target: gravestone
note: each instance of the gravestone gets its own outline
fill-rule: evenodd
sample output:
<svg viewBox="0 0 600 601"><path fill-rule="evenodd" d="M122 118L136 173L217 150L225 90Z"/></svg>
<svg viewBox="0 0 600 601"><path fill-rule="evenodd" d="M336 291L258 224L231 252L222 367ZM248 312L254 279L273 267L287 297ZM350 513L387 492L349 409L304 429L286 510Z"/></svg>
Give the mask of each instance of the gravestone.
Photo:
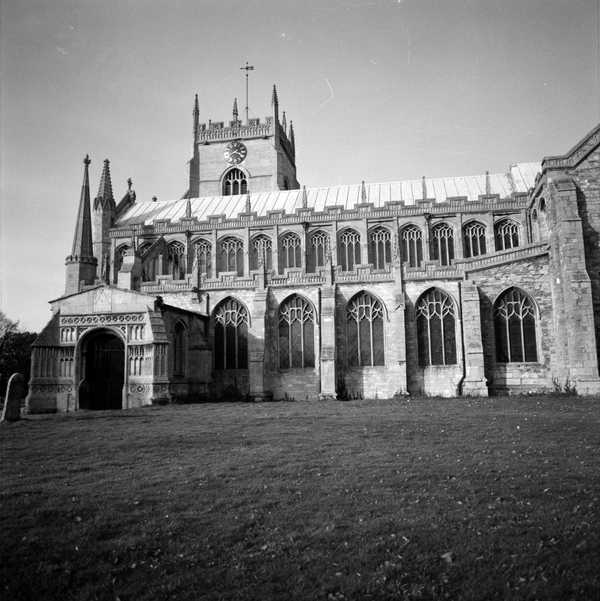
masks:
<svg viewBox="0 0 600 601"><path fill-rule="evenodd" d="M26 395L26 388L23 376L18 373L13 373L9 379L5 397L4 405L0 419L0 422L9 421L16 421L20 419L20 414L21 404Z"/></svg>

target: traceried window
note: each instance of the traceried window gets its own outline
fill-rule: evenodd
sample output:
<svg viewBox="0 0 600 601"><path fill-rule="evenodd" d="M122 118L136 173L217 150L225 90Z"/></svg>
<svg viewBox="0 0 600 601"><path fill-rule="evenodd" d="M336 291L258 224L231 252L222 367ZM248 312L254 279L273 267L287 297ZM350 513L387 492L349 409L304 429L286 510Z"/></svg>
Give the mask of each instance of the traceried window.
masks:
<svg viewBox="0 0 600 601"><path fill-rule="evenodd" d="M376 269L384 269L387 264L391 263L391 233L387 228L379 226L374 228L369 232L368 239L369 242L368 247L369 263Z"/></svg>
<svg viewBox="0 0 600 601"><path fill-rule="evenodd" d="M223 179L223 196L238 195L247 193L247 180L245 175L239 168L231 168L225 175Z"/></svg>
<svg viewBox="0 0 600 601"><path fill-rule="evenodd" d="M157 256L149 257L145 256L149 250L152 246L153 242L148 242L143 244L139 248L139 253L142 259L142 281L147 282L152 281L156 278L157 266Z"/></svg>
<svg viewBox="0 0 600 601"><path fill-rule="evenodd" d="M515 362L537 362L536 321L534 304L528 295L516 288L510 288L497 299L494 305L494 319L497 361L502 363Z"/></svg>
<svg viewBox="0 0 600 601"><path fill-rule="evenodd" d="M296 268L301 267L301 242L300 237L296 234L289 232L281 237L279 241L279 270L282 274L285 268Z"/></svg>
<svg viewBox="0 0 600 601"><path fill-rule="evenodd" d="M432 260L437 260L443 266L449 265L454 258L454 249L453 228L447 224L443 223L433 226L431 238L431 256Z"/></svg>
<svg viewBox="0 0 600 601"><path fill-rule="evenodd" d="M475 257L486 254L486 230L484 225L478 222L470 222L464 226L463 230L464 250L464 254L465 258Z"/></svg>
<svg viewBox="0 0 600 601"><path fill-rule="evenodd" d="M246 308L233 298L228 298L219 304L214 312L215 330L215 370L248 369L248 314Z"/></svg>
<svg viewBox="0 0 600 601"><path fill-rule="evenodd" d="M416 317L419 365L423 367L431 365L451 365L457 363L456 350L455 313L454 303L451 298L441 290L434 288L423 294L419 299L416 305Z"/></svg>
<svg viewBox="0 0 600 601"><path fill-rule="evenodd" d="M329 236L323 230L319 230L310 234L307 252L307 272L311 273L315 273L319 267L325 266L327 259L327 255L329 244Z"/></svg>
<svg viewBox="0 0 600 601"><path fill-rule="evenodd" d="M352 271L356 264L361 264L360 234L352 229L346 229L338 234L338 263L341 267L343 271Z"/></svg>
<svg viewBox="0 0 600 601"><path fill-rule="evenodd" d="M348 303L346 311L347 341L347 360L349 366L371 366L384 365L384 311L382 303L370 294L365 292L361 292L353 297Z"/></svg>
<svg viewBox="0 0 600 601"><path fill-rule="evenodd" d="M174 376L185 376L186 366L185 356L186 350L186 328L181 322L177 322L174 329L174 348L173 361L173 372Z"/></svg>
<svg viewBox="0 0 600 601"><path fill-rule="evenodd" d="M244 272L243 257L243 243L240 239L233 237L228 237L219 241L218 246L218 253L217 257L218 261L217 270L219 273L224 272L234 272L239 276L243 276Z"/></svg>
<svg viewBox="0 0 600 601"><path fill-rule="evenodd" d="M423 254L422 241L423 237L422 232L417 226L411 225L403 228L400 235L401 243L402 260L410 267L420 267L423 260Z"/></svg>
<svg viewBox="0 0 600 601"><path fill-rule="evenodd" d="M198 273L208 278L212 278L212 258L211 254L212 246L209 241L203 239L199 239L194 242L194 254Z"/></svg>
<svg viewBox="0 0 600 601"><path fill-rule="evenodd" d="M186 271L185 248L184 244L177 242L173 242L168 245L168 273L176 280L180 280L185 279Z"/></svg>
<svg viewBox="0 0 600 601"><path fill-rule="evenodd" d="M312 305L306 300L300 296L294 295L283 302L280 307L279 314L279 360L281 369L314 367L315 363L314 348L314 311Z"/></svg>
<svg viewBox="0 0 600 601"><path fill-rule="evenodd" d="M259 234L252 239L250 243L250 269L255 270L259 269L259 259L261 257L266 270L272 270L272 242L270 238L263 234Z"/></svg>
<svg viewBox="0 0 600 601"><path fill-rule="evenodd" d="M506 219L496 223L494 228L495 232L495 243L497 251L501 251L511 249L519 246L519 227L517 223L511 220Z"/></svg>

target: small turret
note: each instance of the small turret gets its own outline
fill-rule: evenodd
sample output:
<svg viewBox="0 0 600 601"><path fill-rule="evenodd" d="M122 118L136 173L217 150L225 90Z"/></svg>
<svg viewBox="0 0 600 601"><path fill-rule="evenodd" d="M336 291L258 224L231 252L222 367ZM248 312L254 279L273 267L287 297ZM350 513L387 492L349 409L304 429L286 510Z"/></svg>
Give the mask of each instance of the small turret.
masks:
<svg viewBox="0 0 600 601"><path fill-rule="evenodd" d="M286 113L287 112L283 111L282 116L282 128L285 135L287 136L287 124Z"/></svg>
<svg viewBox="0 0 600 601"><path fill-rule="evenodd" d="M189 180L188 189L183 198L194 198L199 196L200 176L200 160L198 147L199 141L200 126L199 125L199 107L198 94L195 94L195 97L193 113L193 154L191 159L189 162Z"/></svg>
<svg viewBox="0 0 600 601"><path fill-rule="evenodd" d="M233 114L233 121L236 126L239 124L239 116L238 109L237 98L238 97L234 98L232 116Z"/></svg>
<svg viewBox="0 0 600 601"><path fill-rule="evenodd" d="M92 226L93 250L95 256L100 267L100 271L99 276L102 281L109 282L109 276L107 265L109 264L110 246L109 230L113 226L116 215L116 208L112 186L109 160L105 158L99 185L98 193L93 203Z"/></svg>
<svg viewBox="0 0 600 601"><path fill-rule="evenodd" d="M291 121L290 119L289 135L289 139L294 159L295 159L295 138L292 119Z"/></svg>

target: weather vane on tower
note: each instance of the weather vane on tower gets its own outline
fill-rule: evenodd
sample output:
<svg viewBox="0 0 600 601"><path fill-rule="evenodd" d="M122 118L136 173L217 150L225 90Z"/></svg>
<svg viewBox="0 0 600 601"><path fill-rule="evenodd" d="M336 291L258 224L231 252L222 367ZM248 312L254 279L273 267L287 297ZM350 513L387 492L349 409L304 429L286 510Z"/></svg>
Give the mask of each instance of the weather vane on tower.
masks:
<svg viewBox="0 0 600 601"><path fill-rule="evenodd" d="M248 96L248 87L249 71L254 70L254 66L250 66L247 61L246 62L245 66L241 67L240 70L244 70L245 72L246 84L246 104L245 108L246 116L246 125L250 124L249 123L249 119Z"/></svg>

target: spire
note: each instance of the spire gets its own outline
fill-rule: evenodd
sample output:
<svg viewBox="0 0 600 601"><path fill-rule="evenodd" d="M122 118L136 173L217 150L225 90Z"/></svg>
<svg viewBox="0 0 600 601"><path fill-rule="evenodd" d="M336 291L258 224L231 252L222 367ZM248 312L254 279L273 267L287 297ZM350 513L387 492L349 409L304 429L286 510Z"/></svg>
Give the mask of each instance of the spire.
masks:
<svg viewBox="0 0 600 601"><path fill-rule="evenodd" d="M428 198L427 186L426 181L426 177L424 176L422 176L422 199L425 200Z"/></svg>
<svg viewBox="0 0 600 601"><path fill-rule="evenodd" d="M94 201L94 209L96 209L100 206L103 208L114 208L114 201L109 164L109 160L105 158L99 185L98 193Z"/></svg>
<svg viewBox="0 0 600 601"><path fill-rule="evenodd" d="M282 116L282 126L283 130L287 137L287 124L286 113L287 112L283 111Z"/></svg>
<svg viewBox="0 0 600 601"><path fill-rule="evenodd" d="M294 134L293 123L291 119L290 121L289 134L289 139L292 150L292 154L295 158L295 138Z"/></svg>
<svg viewBox="0 0 600 601"><path fill-rule="evenodd" d="M274 83L272 94L272 129L274 136L274 140L276 147L279 143L279 106L276 87Z"/></svg>
<svg viewBox="0 0 600 601"><path fill-rule="evenodd" d="M304 209L308 207L308 200L307 196L306 187L307 186L303 185L302 192L302 208Z"/></svg>
<svg viewBox="0 0 600 601"><path fill-rule="evenodd" d="M276 86L277 85L273 84L272 97L272 106L277 107L278 107L278 98L277 93Z"/></svg>
<svg viewBox="0 0 600 601"><path fill-rule="evenodd" d="M186 203L185 214L185 218L187 219L191 219L192 215L191 201L189 197L188 196Z"/></svg>
<svg viewBox="0 0 600 601"><path fill-rule="evenodd" d="M234 98L233 107L233 112L232 110L233 116L233 120L237 125L239 113L238 112L237 98L238 97Z"/></svg>
<svg viewBox="0 0 600 601"><path fill-rule="evenodd" d="M198 94L195 94L195 97L193 113L193 127L194 141L196 143L199 129L199 107Z"/></svg>
<svg viewBox="0 0 600 601"><path fill-rule="evenodd" d="M361 185L361 203L365 203L368 202L367 192L366 189L365 182L366 181L362 180Z"/></svg>
<svg viewBox="0 0 600 601"><path fill-rule="evenodd" d="M89 164L92 162L87 154L84 161L84 174L76 224L70 260L76 260L80 259L89 260L93 258L92 236L89 183Z"/></svg>
<svg viewBox="0 0 600 601"><path fill-rule="evenodd" d="M486 171L485 176L485 194L489 196L490 194L491 196L491 184L489 171Z"/></svg>

